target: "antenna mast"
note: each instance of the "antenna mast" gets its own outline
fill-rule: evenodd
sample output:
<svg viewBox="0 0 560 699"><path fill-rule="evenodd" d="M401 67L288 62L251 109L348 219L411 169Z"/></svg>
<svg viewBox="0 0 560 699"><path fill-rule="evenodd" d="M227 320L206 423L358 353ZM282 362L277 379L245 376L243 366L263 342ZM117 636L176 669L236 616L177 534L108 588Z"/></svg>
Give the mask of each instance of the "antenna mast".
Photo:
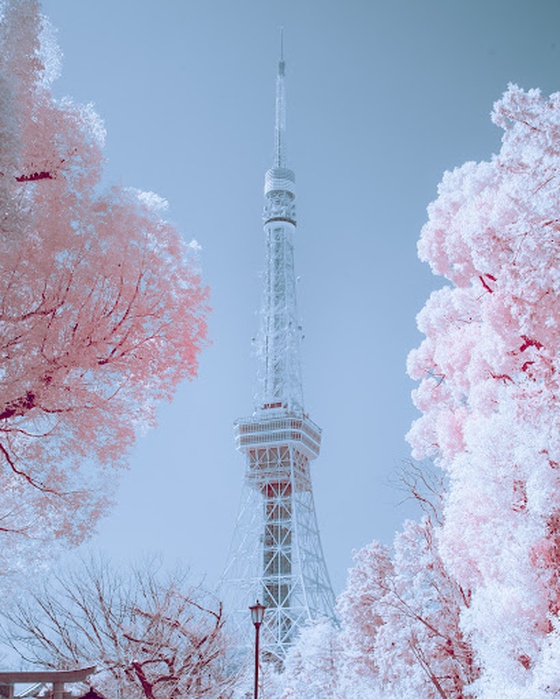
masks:
<svg viewBox="0 0 560 699"><path fill-rule="evenodd" d="M283 28L280 29L280 59L278 65L278 69L276 83L276 108L274 168L283 168L285 164L285 141L286 119L285 90L285 68L283 44Z"/></svg>

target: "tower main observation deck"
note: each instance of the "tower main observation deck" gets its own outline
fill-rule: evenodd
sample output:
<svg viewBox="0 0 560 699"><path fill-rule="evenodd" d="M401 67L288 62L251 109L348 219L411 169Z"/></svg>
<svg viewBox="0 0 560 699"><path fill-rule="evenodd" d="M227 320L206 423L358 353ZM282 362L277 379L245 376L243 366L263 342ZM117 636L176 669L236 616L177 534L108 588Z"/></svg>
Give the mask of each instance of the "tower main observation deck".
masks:
<svg viewBox="0 0 560 699"><path fill-rule="evenodd" d="M246 458L244 496L225 579L227 587L234 591L234 610L240 619L247 618L247 607L258 598L267 608L261 634L263 658L281 662L303 625L311 620L323 617L334 619L334 597L322 551L313 497L310 464L320 453L321 431L304 410L300 354L302 331L297 312L293 241L296 225L295 200L295 176L285 163L285 63L281 55L276 84L276 113L274 159L273 166L266 174L263 224L266 240L266 272L261 327L258 342L259 390L253 415L235 422L236 447Z"/></svg>

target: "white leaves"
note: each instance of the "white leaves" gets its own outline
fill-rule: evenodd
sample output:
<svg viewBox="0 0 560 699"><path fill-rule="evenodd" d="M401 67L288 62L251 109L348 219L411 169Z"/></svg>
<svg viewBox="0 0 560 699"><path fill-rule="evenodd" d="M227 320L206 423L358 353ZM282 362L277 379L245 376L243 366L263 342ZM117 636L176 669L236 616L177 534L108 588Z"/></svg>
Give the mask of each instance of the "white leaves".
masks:
<svg viewBox="0 0 560 699"><path fill-rule="evenodd" d="M57 30L47 17L43 15L41 17L41 32L39 36L40 51L44 64L44 70L43 83L45 87L49 86L60 76L62 68L62 59L63 55L57 40Z"/></svg>
<svg viewBox="0 0 560 699"><path fill-rule="evenodd" d="M156 193L149 191L133 190L131 187L130 191L134 191L140 202L149 210L156 213L164 213L169 207L168 201Z"/></svg>
<svg viewBox="0 0 560 699"><path fill-rule="evenodd" d="M493 120L505 130L501 150L486 163L468 163L444 176L421 236L418 255L455 285L433 293L417 320L427 339L409 355L409 374L421 382L413 397L422 414L407 435L416 455L432 454L451 476L438 547L445 565L462 587L473 591L470 609L462 612L462 628L470 637L483 674L473 687L476 699L539 697L532 678L537 676L540 662L548 663L554 639L548 639L551 614L557 614L560 603L556 590L560 574L559 401L560 312L557 301L560 291L560 188L560 94L544 100L537 89L526 92L512 85L494 108Z"/></svg>

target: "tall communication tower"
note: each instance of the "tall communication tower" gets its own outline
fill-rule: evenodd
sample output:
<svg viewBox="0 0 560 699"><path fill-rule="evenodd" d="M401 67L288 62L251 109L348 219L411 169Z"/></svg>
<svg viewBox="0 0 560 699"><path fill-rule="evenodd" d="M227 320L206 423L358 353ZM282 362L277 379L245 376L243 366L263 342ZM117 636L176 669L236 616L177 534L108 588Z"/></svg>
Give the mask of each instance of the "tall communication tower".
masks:
<svg viewBox="0 0 560 699"><path fill-rule="evenodd" d="M334 619L334 597L322 551L314 504L309 463L319 455L322 430L310 419L304 408L300 355L302 329L297 313L293 242L296 226L294 172L287 167L285 148L285 65L282 46L276 83L276 111L273 167L265 175L264 229L267 255L262 323L258 340L259 378L260 389L252 416L237 420L235 424L236 447L246 458L244 496L226 576L226 587L232 590L237 619L248 619L248 606L259 599L267 608L261 634L263 657L281 662L303 624L312 619L324 617Z"/></svg>

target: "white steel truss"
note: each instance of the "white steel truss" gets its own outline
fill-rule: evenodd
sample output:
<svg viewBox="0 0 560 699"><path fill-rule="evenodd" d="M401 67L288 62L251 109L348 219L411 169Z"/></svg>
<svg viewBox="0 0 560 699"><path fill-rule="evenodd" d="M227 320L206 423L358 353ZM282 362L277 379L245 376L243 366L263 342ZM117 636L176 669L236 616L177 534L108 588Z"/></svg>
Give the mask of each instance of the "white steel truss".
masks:
<svg viewBox="0 0 560 699"><path fill-rule="evenodd" d="M260 391L253 416L236 421L236 447L246 458L244 493L228 565L224 575L223 592L237 627L246 641L251 642L251 627L248 608L258 598L267 608L261 634L263 657L281 665L287 651L305 622L322 617L334 619L334 598L322 550L315 510L309 465L320 452L321 431L304 412L300 354L302 330L297 314L293 243L295 228L295 176L285 165L285 110L284 61L281 57L276 84L276 114L274 166L265 175L264 229L267 249L267 261L262 321L258 346Z"/></svg>
<svg viewBox="0 0 560 699"><path fill-rule="evenodd" d="M334 598L321 546L309 469L309 461L319 451L320 429L306 416L290 415L280 409L270 409L275 415L261 415L236 421L237 447L246 454L247 466L243 499L232 549L233 554L226 574L227 586L234 590L234 612L237 626L246 638L252 638L247 608L258 598L267 608L261 638L263 657L281 662L303 624L312 619L323 617L334 619Z"/></svg>

